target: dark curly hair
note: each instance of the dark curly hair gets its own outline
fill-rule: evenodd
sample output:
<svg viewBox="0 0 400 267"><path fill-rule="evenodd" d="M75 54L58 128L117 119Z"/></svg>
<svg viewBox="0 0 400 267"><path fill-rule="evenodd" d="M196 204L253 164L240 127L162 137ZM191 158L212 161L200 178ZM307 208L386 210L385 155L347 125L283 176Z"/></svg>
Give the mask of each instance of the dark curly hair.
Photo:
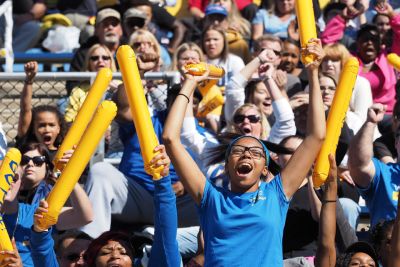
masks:
<svg viewBox="0 0 400 267"><path fill-rule="evenodd" d="M386 235L385 235L390 229L390 228L394 226L395 220L382 220L373 227L370 232L370 239L373 246L378 255L378 257L380 257L380 253L379 252L381 248L382 241L386 239Z"/></svg>
<svg viewBox="0 0 400 267"><path fill-rule="evenodd" d="M60 132L57 137L54 143L55 148L56 147L60 146L66 134L67 130L67 125L64 119L64 117L58 109L57 107L49 105L41 105L33 108L32 109L32 119L26 135L22 137L17 140L17 147L21 147L22 144L27 143L34 142L38 142L37 138L35 134L34 123L39 113L48 112L55 114L57 118L58 123L60 127Z"/></svg>

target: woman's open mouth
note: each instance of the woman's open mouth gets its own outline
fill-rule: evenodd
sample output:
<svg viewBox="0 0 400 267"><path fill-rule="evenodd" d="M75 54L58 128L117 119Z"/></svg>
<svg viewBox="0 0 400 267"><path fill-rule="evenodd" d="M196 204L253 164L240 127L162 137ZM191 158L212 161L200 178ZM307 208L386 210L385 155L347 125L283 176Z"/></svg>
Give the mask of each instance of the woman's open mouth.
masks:
<svg viewBox="0 0 400 267"><path fill-rule="evenodd" d="M236 169L236 173L240 176L244 176L248 174L253 170L253 166L250 163L246 162L242 162L244 163L239 163L239 164Z"/></svg>

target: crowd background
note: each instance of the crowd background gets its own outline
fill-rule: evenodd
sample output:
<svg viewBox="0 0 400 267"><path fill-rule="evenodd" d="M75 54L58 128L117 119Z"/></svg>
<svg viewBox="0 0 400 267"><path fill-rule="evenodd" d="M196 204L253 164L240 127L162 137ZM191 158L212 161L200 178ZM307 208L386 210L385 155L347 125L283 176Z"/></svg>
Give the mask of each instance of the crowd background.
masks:
<svg viewBox="0 0 400 267"><path fill-rule="evenodd" d="M313 1L318 37L301 49L295 11L295 0L188 0L178 15L170 8L183 2L138 0L113 1L97 0L13 1L13 52L56 53L47 43L51 32L60 27L67 27L57 33L60 40L71 39L69 72L96 72L104 67L119 72L116 51L120 45L130 45L135 52L145 94L155 132L162 146L155 148L161 153L151 162L156 166L164 166L162 179L156 182L146 173L123 82L115 77L103 98L115 101L119 113L104 137L107 157L119 159L116 164L101 162L88 166L59 216L58 223L47 230L37 227L41 212L46 212L47 202L43 200L53 188L57 176L53 171L52 159L90 90L90 82L69 80L61 85L66 92L57 103L38 104L34 98L44 85L36 81L43 62L30 61L23 65L25 79L19 93L19 107L16 112L2 108L2 112L13 113L16 122L12 136L0 126L0 159L4 158L7 147L18 147L23 155L19 171L1 207L1 213L16 250L4 253L3 266L206 266L365 266L400 266L400 249L398 196L400 185L400 168L398 162L400 128L400 112L398 72L387 62L388 53L400 53L400 0L359 0ZM335 155L330 156L331 170L325 186L313 188L311 165L325 137L325 122L345 63L352 55L358 59L360 67ZM225 104L205 115L200 111L205 108L201 89L209 82L207 70L203 76L191 76L184 67L187 63L205 62L222 67L225 71L212 88L224 96ZM178 71L181 82L171 83L162 79L144 79L146 72ZM314 63L305 66L300 60L302 54L313 54L316 58ZM4 45L4 19L0 18L0 47ZM68 162L74 150L64 153L62 162ZM78 29L79 35L73 35L69 29ZM362 214L363 226L358 225Z"/></svg>

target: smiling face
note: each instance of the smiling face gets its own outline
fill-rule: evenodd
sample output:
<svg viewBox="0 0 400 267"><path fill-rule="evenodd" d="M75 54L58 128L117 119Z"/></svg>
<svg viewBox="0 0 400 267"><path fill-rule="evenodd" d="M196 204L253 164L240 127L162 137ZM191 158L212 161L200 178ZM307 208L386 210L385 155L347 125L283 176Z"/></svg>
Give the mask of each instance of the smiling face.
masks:
<svg viewBox="0 0 400 267"><path fill-rule="evenodd" d="M295 45L291 43L287 42L285 42L283 46L283 49L281 57L281 62L279 68L286 71L286 72L291 73L294 71L297 66L299 62L300 57L299 59L300 52L299 48Z"/></svg>
<svg viewBox="0 0 400 267"><path fill-rule="evenodd" d="M233 118L234 125L237 132L243 135L247 135L252 136L257 138L261 138L260 137L262 133L261 114L254 108L249 107L245 107L240 111L235 113L235 114Z"/></svg>
<svg viewBox="0 0 400 267"><path fill-rule="evenodd" d="M39 160L40 157L43 157L38 150L32 150L23 154L23 157L21 161L22 174L21 185L21 189L29 190L38 186L40 182L44 180L46 176L46 164L43 160Z"/></svg>
<svg viewBox="0 0 400 267"><path fill-rule="evenodd" d="M34 124L34 133L38 142L47 145L48 149L53 150L57 148L54 145L55 141L57 137L60 132L60 125L56 114L52 112L45 111L39 113L35 115Z"/></svg>
<svg viewBox="0 0 400 267"><path fill-rule="evenodd" d="M109 240L106 245L103 246L98 253L96 258L96 262L95 267L110 267L114 266L123 267L132 267L132 258L133 256L130 249L128 244L123 241L119 241Z"/></svg>
<svg viewBox="0 0 400 267"><path fill-rule="evenodd" d="M203 43L204 41L204 46L205 52L208 58L210 59L214 59L220 57L223 51L224 47L224 39L220 32L212 29L210 29L205 33Z"/></svg>
<svg viewBox="0 0 400 267"><path fill-rule="evenodd" d="M102 68L111 68L111 55L102 47L98 47L100 48L95 49L89 57L89 71L96 72L100 70Z"/></svg>
<svg viewBox="0 0 400 267"><path fill-rule="evenodd" d="M272 113L272 99L269 92L264 83L265 82L258 82L256 86L253 94L250 98L250 102L254 104L258 107L259 107L266 117L270 116Z"/></svg>
<svg viewBox="0 0 400 267"><path fill-rule="evenodd" d="M243 137L231 146L231 150L226 163L226 170L231 182L231 191L236 193L253 192L257 190L259 181L261 176L265 176L268 174L268 170L265 165L266 163L265 152L261 144L253 138L247 137Z"/></svg>

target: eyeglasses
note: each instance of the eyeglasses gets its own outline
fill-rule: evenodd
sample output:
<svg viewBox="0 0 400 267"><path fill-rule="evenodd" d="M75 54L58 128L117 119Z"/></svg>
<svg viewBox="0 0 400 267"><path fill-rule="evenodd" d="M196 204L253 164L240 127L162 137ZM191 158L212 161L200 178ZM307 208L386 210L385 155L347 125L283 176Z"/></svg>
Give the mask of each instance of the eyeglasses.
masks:
<svg viewBox="0 0 400 267"><path fill-rule="evenodd" d="M100 58L100 56L91 56L90 59L92 61L98 61ZM101 56L101 59L104 61L108 61L112 58L109 56Z"/></svg>
<svg viewBox="0 0 400 267"><path fill-rule="evenodd" d="M32 159L33 164L37 167L41 167L46 161L46 157L44 156L40 156L30 157L26 155L23 155L21 159L20 165L27 165Z"/></svg>
<svg viewBox="0 0 400 267"><path fill-rule="evenodd" d="M259 116L255 115L243 115L239 114L234 116L233 121L236 124L243 123L246 118L248 119L250 123L256 123L260 122L261 118Z"/></svg>
<svg viewBox="0 0 400 267"><path fill-rule="evenodd" d="M320 86L320 88L322 91L327 90L335 91L337 89L333 86Z"/></svg>
<svg viewBox="0 0 400 267"><path fill-rule="evenodd" d="M235 156L239 156L243 155L246 151L249 151L250 154L253 159L259 159L262 157L266 158L265 157L265 154L263 149L259 147L248 147L240 145L232 145L230 154Z"/></svg>

